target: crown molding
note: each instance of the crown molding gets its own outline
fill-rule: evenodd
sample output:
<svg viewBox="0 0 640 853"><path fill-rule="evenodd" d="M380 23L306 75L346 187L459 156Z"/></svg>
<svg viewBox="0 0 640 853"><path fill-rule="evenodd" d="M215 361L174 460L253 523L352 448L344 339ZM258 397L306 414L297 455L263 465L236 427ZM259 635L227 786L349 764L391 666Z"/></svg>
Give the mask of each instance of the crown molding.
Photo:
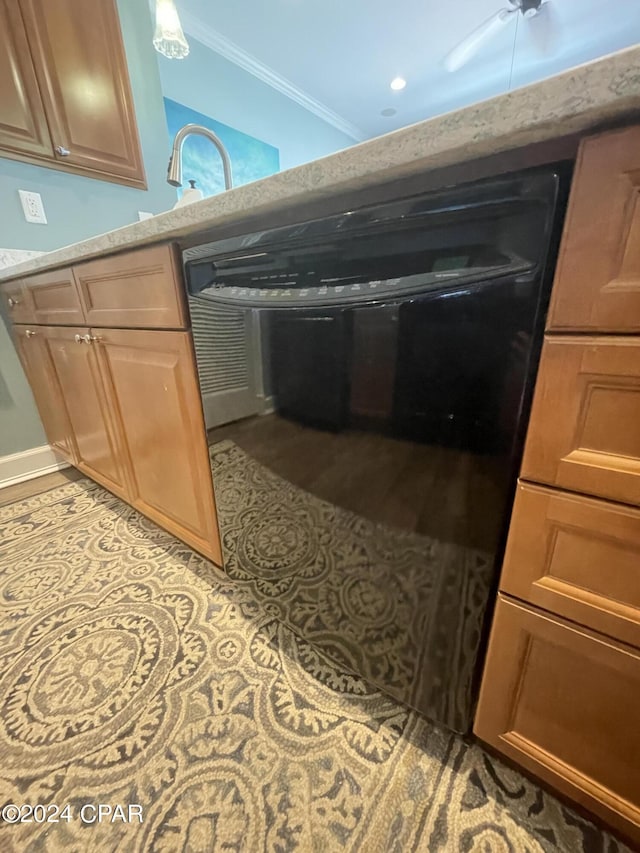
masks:
<svg viewBox="0 0 640 853"><path fill-rule="evenodd" d="M240 67L326 122L358 142L367 138L363 131L305 92L290 81L265 64L192 14L181 8L179 14L184 31L204 45Z"/></svg>

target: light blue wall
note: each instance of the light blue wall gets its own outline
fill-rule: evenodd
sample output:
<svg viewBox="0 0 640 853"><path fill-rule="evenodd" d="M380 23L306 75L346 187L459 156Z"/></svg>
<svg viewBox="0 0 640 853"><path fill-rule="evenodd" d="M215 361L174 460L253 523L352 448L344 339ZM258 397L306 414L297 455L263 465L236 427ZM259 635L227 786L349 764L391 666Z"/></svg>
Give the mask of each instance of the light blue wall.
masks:
<svg viewBox="0 0 640 853"><path fill-rule="evenodd" d="M190 55L183 60L176 61L157 55L163 94L169 98L272 145L279 149L281 171L327 155L354 144L353 139L236 65L187 35L190 46Z"/></svg>
<svg viewBox="0 0 640 853"><path fill-rule="evenodd" d="M175 201L175 192L165 181L169 149L160 82L152 42L152 27L147 0L118 0L118 4L149 190L144 191L0 158L0 248L42 250L50 250L137 221L137 210L157 212L170 208ZM8 333L6 318L0 318L0 457L46 443L30 390L20 366ZM41 193L49 224L45 226L25 223L17 192L19 188Z"/></svg>

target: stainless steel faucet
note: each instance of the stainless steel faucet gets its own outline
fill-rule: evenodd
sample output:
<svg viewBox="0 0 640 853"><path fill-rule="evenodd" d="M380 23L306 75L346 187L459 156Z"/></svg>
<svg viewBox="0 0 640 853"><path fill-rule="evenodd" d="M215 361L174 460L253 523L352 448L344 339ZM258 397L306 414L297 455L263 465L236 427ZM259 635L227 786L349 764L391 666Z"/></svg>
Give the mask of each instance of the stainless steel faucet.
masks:
<svg viewBox="0 0 640 853"><path fill-rule="evenodd" d="M167 174L167 182L174 187L182 186L182 149L186 138L191 135L202 135L211 141L219 152L222 160L225 186L226 191L232 187L232 180L231 165L228 153L219 137L212 131L205 127L191 122L179 129L174 138Z"/></svg>

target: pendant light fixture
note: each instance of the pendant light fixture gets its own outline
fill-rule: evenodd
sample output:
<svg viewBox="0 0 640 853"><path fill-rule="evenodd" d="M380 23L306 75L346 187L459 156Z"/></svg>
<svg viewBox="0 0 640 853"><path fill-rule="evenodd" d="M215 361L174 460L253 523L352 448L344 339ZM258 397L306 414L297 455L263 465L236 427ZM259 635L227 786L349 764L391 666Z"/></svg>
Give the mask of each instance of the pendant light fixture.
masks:
<svg viewBox="0 0 640 853"><path fill-rule="evenodd" d="M174 0L156 0L156 25L153 43L156 50L163 55L171 59L183 59L189 54L189 46L182 29Z"/></svg>

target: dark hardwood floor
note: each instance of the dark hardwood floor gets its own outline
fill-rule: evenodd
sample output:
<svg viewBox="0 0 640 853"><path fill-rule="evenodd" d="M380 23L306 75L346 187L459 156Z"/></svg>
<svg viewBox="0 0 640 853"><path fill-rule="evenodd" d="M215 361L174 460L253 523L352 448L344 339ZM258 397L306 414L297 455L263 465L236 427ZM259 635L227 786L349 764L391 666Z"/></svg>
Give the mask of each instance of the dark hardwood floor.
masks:
<svg viewBox="0 0 640 853"><path fill-rule="evenodd" d="M500 479L501 467L494 457L476 455L458 450L400 440L373 433L350 430L335 433L305 426L273 414L247 419L209 430L209 444L229 438L254 458L283 478L325 500L377 522L440 539L492 551L501 530L497 519L501 514L503 488Z"/></svg>
<svg viewBox="0 0 640 853"><path fill-rule="evenodd" d="M0 506L4 506L16 502L77 480L84 476L81 472L74 468L69 468L48 474L14 485L6 487L0 490Z"/></svg>

